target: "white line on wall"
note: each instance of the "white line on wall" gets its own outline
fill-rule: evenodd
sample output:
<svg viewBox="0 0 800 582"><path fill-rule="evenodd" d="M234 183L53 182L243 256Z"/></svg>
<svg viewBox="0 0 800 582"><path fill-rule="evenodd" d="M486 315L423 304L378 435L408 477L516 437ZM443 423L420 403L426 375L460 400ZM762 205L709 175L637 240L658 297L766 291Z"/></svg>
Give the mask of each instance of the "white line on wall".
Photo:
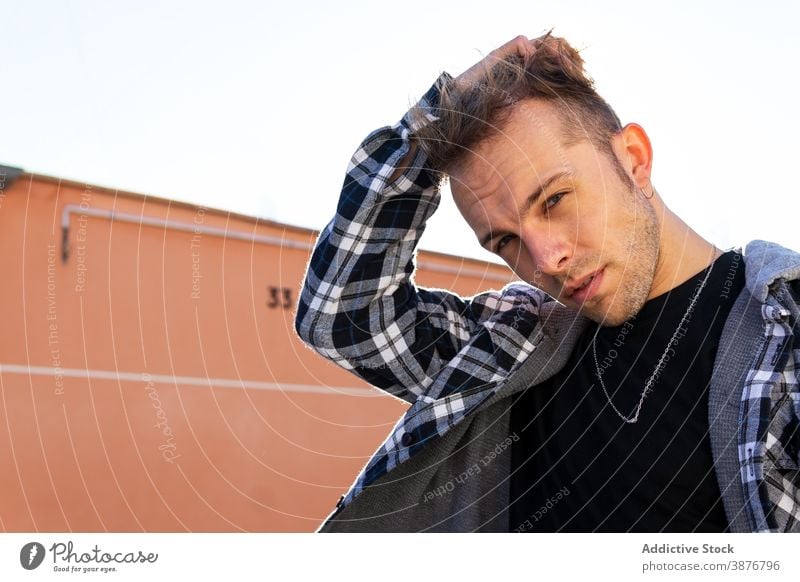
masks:
<svg viewBox="0 0 800 582"><path fill-rule="evenodd" d="M188 385L215 388L233 388L287 392L313 393L331 395L346 395L366 397L381 397L386 395L379 390L368 388L280 383L224 378L179 376L141 372L132 372L63 368L12 364L0 364L0 374L15 374L19 375L61 377L138 382L152 381L158 383L184 386Z"/></svg>

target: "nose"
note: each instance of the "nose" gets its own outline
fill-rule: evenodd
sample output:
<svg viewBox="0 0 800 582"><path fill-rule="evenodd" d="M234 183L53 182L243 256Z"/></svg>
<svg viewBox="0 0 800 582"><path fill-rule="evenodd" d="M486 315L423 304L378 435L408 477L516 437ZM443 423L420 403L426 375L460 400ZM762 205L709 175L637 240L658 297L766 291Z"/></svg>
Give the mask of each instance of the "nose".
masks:
<svg viewBox="0 0 800 582"><path fill-rule="evenodd" d="M562 283L566 278L574 246L563 236L551 229L542 233L540 228L538 232L522 233L522 238L530 256L536 267L537 272L557 279Z"/></svg>

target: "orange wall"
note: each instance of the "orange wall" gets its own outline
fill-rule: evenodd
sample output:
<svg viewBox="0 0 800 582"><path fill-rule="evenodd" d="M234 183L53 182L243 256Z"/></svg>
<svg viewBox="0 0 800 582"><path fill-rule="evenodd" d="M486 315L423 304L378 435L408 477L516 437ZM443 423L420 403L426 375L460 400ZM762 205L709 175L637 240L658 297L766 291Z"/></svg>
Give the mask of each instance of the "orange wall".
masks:
<svg viewBox="0 0 800 582"><path fill-rule="evenodd" d="M61 262L62 210L66 203L260 235L274 236L309 245L316 239L311 231L167 201L23 174L0 197L0 273L0 314L5 332L0 335L0 465L0 528L11 531L314 531L407 407L312 353L293 334L293 313L309 250L245 241L75 214L70 218L68 262ZM421 252L417 280L419 285L449 288L466 295L504 284L510 272L496 265ZM278 306L268 288L277 287ZM455 273L430 270L437 265Z"/></svg>

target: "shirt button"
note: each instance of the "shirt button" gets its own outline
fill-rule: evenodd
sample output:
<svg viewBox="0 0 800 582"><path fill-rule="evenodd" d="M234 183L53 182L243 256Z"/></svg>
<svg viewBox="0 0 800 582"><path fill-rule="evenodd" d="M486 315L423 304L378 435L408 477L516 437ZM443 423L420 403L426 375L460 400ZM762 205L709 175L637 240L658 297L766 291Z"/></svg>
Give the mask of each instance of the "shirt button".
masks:
<svg viewBox="0 0 800 582"><path fill-rule="evenodd" d="M402 445L406 446L407 447L411 445L414 440L414 438L412 434L407 432L402 435L401 440Z"/></svg>

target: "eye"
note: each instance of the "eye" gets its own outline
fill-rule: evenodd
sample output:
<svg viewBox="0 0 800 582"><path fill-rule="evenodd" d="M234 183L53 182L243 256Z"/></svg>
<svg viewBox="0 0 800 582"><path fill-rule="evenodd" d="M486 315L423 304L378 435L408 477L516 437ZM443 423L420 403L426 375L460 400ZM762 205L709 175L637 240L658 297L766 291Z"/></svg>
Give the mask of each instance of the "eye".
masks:
<svg viewBox="0 0 800 582"><path fill-rule="evenodd" d="M513 238L513 235L504 235L498 242L496 246L495 252L499 254L505 245L509 243Z"/></svg>
<svg viewBox="0 0 800 582"><path fill-rule="evenodd" d="M545 212L549 211L549 210L557 205L562 197L568 193L566 192L560 192L555 194L546 200L544 204L544 208Z"/></svg>

